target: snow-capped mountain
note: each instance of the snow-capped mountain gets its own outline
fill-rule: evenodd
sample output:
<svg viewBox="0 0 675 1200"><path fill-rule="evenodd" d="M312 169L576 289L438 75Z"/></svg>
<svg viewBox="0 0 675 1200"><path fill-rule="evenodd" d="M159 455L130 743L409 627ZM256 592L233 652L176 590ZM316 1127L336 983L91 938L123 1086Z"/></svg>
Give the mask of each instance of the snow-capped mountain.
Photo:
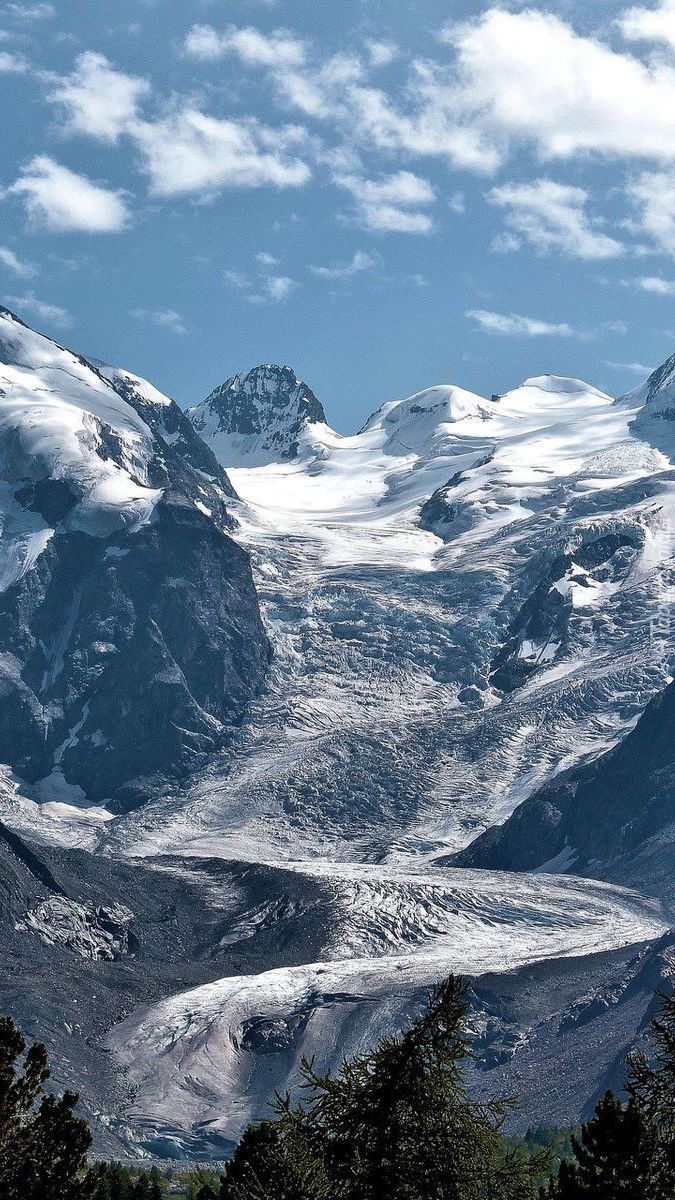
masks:
<svg viewBox="0 0 675 1200"><path fill-rule="evenodd" d="M0 311L0 760L33 786L40 801L80 805L107 800L127 805L145 794L147 776L183 772L203 753L227 742L228 730L264 677L268 650L245 552L228 536L233 523L227 505L234 495L229 480L176 404L136 378L90 362L30 330L7 310Z"/></svg>
<svg viewBox="0 0 675 1200"><path fill-rule="evenodd" d="M267 364L234 376L218 387L202 402L188 411L188 415L198 433L217 451L221 459L226 459L233 465L257 466L272 462L297 458L304 437L313 426L326 424L324 410L312 391L296 377L291 368Z"/></svg>
<svg viewBox="0 0 675 1200"><path fill-rule="evenodd" d="M1 594L0 757L15 771L0 784L0 867L12 880L0 913L12 953L41 987L41 1015L68 1083L85 1071L101 1140L109 1149L221 1155L277 1088L293 1084L302 1052L317 1050L319 1066L332 1066L409 1014L427 983L452 969L475 972L475 1023L481 1070L524 1081L525 1116L570 1120L611 1076L617 1056L638 1033L654 988L672 969L672 893L664 884L663 857L639 855L640 868L621 875L610 836L618 821L630 842L631 788L616 798L616 769L600 788L605 812L595 817L595 779L634 745L649 753L639 729L670 710L675 475L663 430L670 375L617 401L580 380L541 376L490 400L444 384L386 404L351 437L335 433L311 390L288 368L262 367L231 380L186 414L138 377L70 354L4 314L0 387L0 472L7 515L0 543L9 582ZM669 839L661 758L654 778L643 765L648 835ZM98 997L65 1038L57 983L64 978L75 997ZM543 1099L540 1084L544 1062L561 1082ZM583 1083L566 1086L567 1066L584 1060ZM0 995L14 993L0 972ZM540 814L558 811L550 829Z"/></svg>

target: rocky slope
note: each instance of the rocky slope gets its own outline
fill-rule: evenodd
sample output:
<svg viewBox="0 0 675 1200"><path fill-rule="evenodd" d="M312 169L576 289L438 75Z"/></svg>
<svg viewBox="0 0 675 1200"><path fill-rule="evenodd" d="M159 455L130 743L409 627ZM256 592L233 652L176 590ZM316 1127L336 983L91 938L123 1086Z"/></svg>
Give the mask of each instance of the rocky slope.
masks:
<svg viewBox="0 0 675 1200"><path fill-rule="evenodd" d="M222 460L234 465L257 466L296 458L305 435L313 426L327 423L323 407L309 388L297 378L291 368L272 365L262 365L252 370L234 376L218 387L198 405L187 411L195 430L216 450Z"/></svg>
<svg viewBox="0 0 675 1200"><path fill-rule="evenodd" d="M0 760L33 785L40 800L83 804L107 800L124 808L145 797L152 776L184 774L207 753L222 747L266 673L268 650L246 552L232 540L228 503L234 494L228 478L177 405L135 377L90 363L30 330L4 309L0 313L0 478L2 534L0 547Z"/></svg>
<svg viewBox="0 0 675 1200"><path fill-rule="evenodd" d="M625 1048L641 1037L655 985L672 975L668 740L675 479L666 437L668 370L657 387L616 401L580 380L541 376L491 401L443 384L385 405L353 437L336 434L312 393L289 369L263 367L231 380L186 417L143 381L39 342L39 388L51 387L78 432L74 442L10 380L42 443L56 428L59 452L48 454L47 491L25 493L45 514L23 506L0 546L16 575L3 595L27 710L6 704L7 770L0 775L0 813L10 836L3 868L11 895L4 917L16 969L51 980L55 963L75 996L96 994L85 1021L63 1034L61 987L45 986L40 1011L65 1079L83 1072L101 1143L135 1152L221 1155L276 1088L294 1084L301 1054L316 1050L326 1066L394 1027L420 1004L425 985L452 969L474 973L475 1090L502 1087L524 1098L523 1121L575 1119L616 1072ZM541 789L558 789L554 829L528 814L507 871L479 871L474 857L506 835ZM33 729L38 677L62 724L41 761ZM43 593L43 569L55 544L62 587ZM93 686L88 664L98 663L91 630L114 650ZM24 1015L9 975L0 974L2 1003ZM256 593L274 656L266 677L267 645L257 614ZM60 636L39 624L58 611ZM15 854L30 874L14 885ZM25 541L25 560L12 548L15 529ZM85 576L74 603L72 581L80 566ZM131 606L137 642L123 623ZM638 782L644 813L632 813ZM97 553L115 571L100 576Z"/></svg>

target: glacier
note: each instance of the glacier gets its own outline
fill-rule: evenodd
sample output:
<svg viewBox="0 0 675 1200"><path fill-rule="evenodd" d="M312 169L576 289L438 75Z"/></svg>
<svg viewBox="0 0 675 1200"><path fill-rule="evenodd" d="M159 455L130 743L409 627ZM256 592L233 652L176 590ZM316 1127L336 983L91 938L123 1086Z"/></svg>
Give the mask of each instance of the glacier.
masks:
<svg viewBox="0 0 675 1200"><path fill-rule="evenodd" d="M227 637L199 652L204 671L238 639L256 652L204 688L185 663L153 658L128 685L152 690L170 668L191 723L172 722L175 769L117 779L112 795L82 763L82 751L101 763L115 753L120 727L98 708L93 725L86 679L61 740L28 776L9 760L0 778L0 821L33 853L87 875L105 863L108 893L81 883L79 895L25 906L15 936L39 938L45 956L90 944L93 911L126 903L115 872L130 872L140 888L183 886L217 925L198 945L182 940L183 976L166 949L155 987L135 982L123 1011L104 1006L95 1040L108 1060L112 1091L99 1098L96 1119L114 1145L135 1152L195 1156L225 1153L277 1087L293 1086L302 1053L313 1052L329 1068L408 1017L427 985L453 969L522 989L538 971L542 1027L552 1017L544 980L561 971L572 1012L584 1002L581 978L600 992L613 972L668 972L672 898L655 876L625 877L588 846L554 846L533 831L528 870L479 870L470 855L488 832L507 828L528 798L619 746L671 680L675 505L669 369L618 401L581 380L542 376L490 399L442 384L384 405L353 436L336 433L314 393L288 368L268 364L228 380L186 414L139 377L40 341L40 387L25 383L34 336L20 330L0 384L0 430L18 427L27 462L42 452L45 476L77 488L78 503L56 521L11 509L24 464L3 470L10 514L0 542L9 593L49 553L39 536L64 537L72 526L103 542L108 568L143 575L146 545L170 494L187 524L165 545L153 548L174 595L195 563L174 556L196 534L227 549L227 579L210 570L180 609L185 628L208 600L204 623L222 621L221 592L227 596ZM505 1031L499 1028L521 1063L544 1034ZM78 617L51 654L53 680L62 678ZM613 1047L637 1037L643 1008L628 1027L617 1000ZM134 896L128 934L147 947L142 897ZM102 423L115 432L115 457L101 457L95 441ZM85 969L134 972L126 954ZM236 714L215 699L236 685ZM603 1058L582 1102L610 1069ZM495 1054L496 1069L508 1070L512 1049ZM174 625L162 635L175 659ZM248 887L256 902L236 899Z"/></svg>

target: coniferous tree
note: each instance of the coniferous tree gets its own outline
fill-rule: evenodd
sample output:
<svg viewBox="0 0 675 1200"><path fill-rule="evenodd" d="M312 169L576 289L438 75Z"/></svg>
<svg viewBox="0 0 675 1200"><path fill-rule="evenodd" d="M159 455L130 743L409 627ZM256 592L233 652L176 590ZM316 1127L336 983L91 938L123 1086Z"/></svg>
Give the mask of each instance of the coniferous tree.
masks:
<svg viewBox="0 0 675 1200"><path fill-rule="evenodd" d="M655 1050L652 1062L642 1051L629 1058L627 1084L628 1101L624 1104L609 1091L598 1104L593 1118L582 1127L580 1138L572 1137L573 1160L560 1164L557 1179L551 1180L545 1200L672 1200L675 1196L675 996L662 996L662 1011L652 1023L652 1038Z"/></svg>
<svg viewBox="0 0 675 1200"><path fill-rule="evenodd" d="M10 1018L0 1018L0 1194L4 1200L81 1200L87 1194L85 1177L86 1155L92 1141L86 1122L74 1115L77 1096L68 1091L58 1098L44 1093L44 1085L49 1077L46 1049L37 1042L26 1051L26 1043Z"/></svg>
<svg viewBox="0 0 675 1200"><path fill-rule="evenodd" d="M219 1200L334 1200L341 1194L331 1184L314 1131L309 1139L304 1111L292 1109L287 1101L283 1101L283 1110L278 1121L264 1121L246 1130L222 1181Z"/></svg>
<svg viewBox="0 0 675 1200"><path fill-rule="evenodd" d="M579 1136L572 1135L573 1160L561 1163L557 1180L549 1186L548 1196L554 1200L652 1200L646 1189L655 1147L654 1133L640 1104L631 1098L626 1106L609 1090L596 1107L594 1117L583 1125Z"/></svg>
<svg viewBox="0 0 675 1200"><path fill-rule="evenodd" d="M629 1057L627 1089L632 1102L639 1105L649 1123L654 1143L648 1178L649 1200L672 1200L675 1195L675 994L661 995L661 1012L652 1020L651 1029L652 1040L655 1050L652 1063L642 1051Z"/></svg>
<svg viewBox="0 0 675 1200"><path fill-rule="evenodd" d="M337 1076L319 1076L308 1062L302 1067L308 1102L295 1107L287 1097L279 1102L278 1119L247 1131L226 1173L221 1193L222 1200L508 1200L527 1200L535 1194L534 1179L540 1167L525 1155L507 1150L500 1131L508 1106L497 1102L479 1103L469 1100L463 1087L461 1062L468 1054L463 1028L466 1010L466 988L453 976L433 991L424 1015L403 1034L383 1039L373 1051L344 1063Z"/></svg>

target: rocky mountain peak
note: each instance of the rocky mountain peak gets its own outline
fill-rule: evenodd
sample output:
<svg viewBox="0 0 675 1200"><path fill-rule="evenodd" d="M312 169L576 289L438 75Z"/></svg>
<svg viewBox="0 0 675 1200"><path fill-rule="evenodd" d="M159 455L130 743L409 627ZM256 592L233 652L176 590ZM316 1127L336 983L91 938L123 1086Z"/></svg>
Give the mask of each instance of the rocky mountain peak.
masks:
<svg viewBox="0 0 675 1200"><path fill-rule="evenodd" d="M207 441L222 464L226 466L257 466L280 460L297 458L299 443L308 426L327 423L323 407L309 387L297 377L291 367L263 363L247 372L235 375L217 388L201 403L187 411L195 430Z"/></svg>
<svg viewBox="0 0 675 1200"><path fill-rule="evenodd" d="M645 383L630 392L622 399L630 399L645 404L651 404L666 395L672 398L675 393L675 353L650 374Z"/></svg>

